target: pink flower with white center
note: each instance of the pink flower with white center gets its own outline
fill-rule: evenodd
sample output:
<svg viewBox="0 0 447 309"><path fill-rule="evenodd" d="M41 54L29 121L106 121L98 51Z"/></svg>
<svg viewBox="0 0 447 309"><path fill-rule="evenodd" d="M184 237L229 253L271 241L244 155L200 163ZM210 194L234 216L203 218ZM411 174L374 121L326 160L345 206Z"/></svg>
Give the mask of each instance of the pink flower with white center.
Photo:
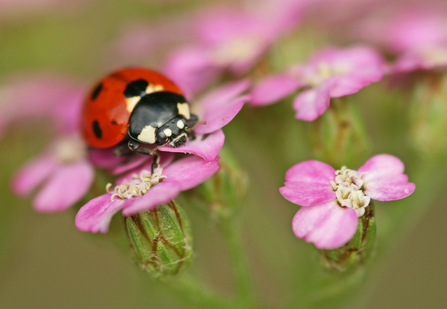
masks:
<svg viewBox="0 0 447 309"><path fill-rule="evenodd" d="M223 145L225 137L221 128L230 122L237 114L249 99L249 95L242 95L248 88L250 83L247 79L228 83L204 95L202 98L191 104L191 112L199 117L199 122L206 122L206 124L200 124L195 127L194 131L196 138L179 147L175 148L170 146L165 146L158 149L163 152L169 152L193 154L201 157L207 161L212 161L217 155Z"/></svg>
<svg viewBox="0 0 447 309"><path fill-rule="evenodd" d="M298 211L293 220L292 227L295 234L298 238L303 238L308 242L314 243L317 248L326 250L338 248L349 242L356 232L358 223L358 217L363 216L366 207L370 204L370 200L387 201L402 199L412 194L415 189L415 184L408 181L408 176L404 174L404 164L396 157L386 154L380 154L371 158L356 171L343 167L337 171L327 164L313 160L305 161L295 165L287 171L285 186L280 189L281 194L288 200L303 207Z"/></svg>
<svg viewBox="0 0 447 309"><path fill-rule="evenodd" d="M81 105L84 89L81 84L64 77L50 74L39 74L25 78L19 78L4 85L2 96L5 103L5 111L3 115L8 122L28 119L32 117L48 117L57 133L53 141L42 154L33 159L20 169L14 177L12 183L12 189L19 196L27 195L40 186L39 191L33 201L33 207L40 212L60 212L78 202L89 189L94 177L94 170L86 155L86 147L78 133L79 118L81 111Z"/></svg>
<svg viewBox="0 0 447 309"><path fill-rule="evenodd" d="M50 118L52 122L58 129L64 132L72 132L78 123L78 117L74 122L72 119L80 114L81 102L85 89L83 83L66 76L45 72L40 73L15 75L2 82L0 89L0 99L2 111L0 115L0 134L10 123L27 120L34 118Z"/></svg>
<svg viewBox="0 0 447 309"><path fill-rule="evenodd" d="M166 203L172 200L182 192L190 189L200 184L213 175L219 169L217 157L210 161L206 161L198 157L190 156L171 163L170 162L173 156L165 153L160 153L160 165L151 174L152 158L146 164L122 177L117 182L113 190L90 201L80 209L76 217L75 224L79 230L84 231L107 233L110 221L114 214L121 210L124 216L130 216L140 212L153 209L159 205Z"/></svg>
<svg viewBox="0 0 447 309"><path fill-rule="evenodd" d="M86 157L85 150L85 145L77 134L73 134L64 136L55 140L44 153L36 157L20 169L14 177L12 184L13 191L20 196L28 195L34 189L41 186L38 193L33 201L33 206L37 212L59 212L65 210L80 200L89 189L92 183L94 176L94 169Z"/></svg>
<svg viewBox="0 0 447 309"><path fill-rule="evenodd" d="M357 39L366 40L382 47L398 55L397 61L390 67L390 72L406 72L418 69L426 70L447 65L447 9L444 3L431 2L422 4L416 2L412 3L388 4L380 10L374 10L368 14L365 18L360 19L354 26L350 25L350 31Z"/></svg>
<svg viewBox="0 0 447 309"><path fill-rule="evenodd" d="M175 51L168 59L165 66L164 72L188 92L195 93L209 85L224 71L229 71L237 75L247 72L260 58L277 38L299 20L298 15L286 10L282 11L276 6L277 11L273 14L271 5L262 5L255 7L242 8L238 7L216 7L207 10L197 18L196 26L197 32L197 42Z"/></svg>
<svg viewBox="0 0 447 309"><path fill-rule="evenodd" d="M312 121L319 117L329 107L331 98L344 96L355 93L364 87L382 78L384 71L384 62L380 55L373 49L363 46L358 46L347 48L326 48L317 52L307 63L293 67L283 73L268 77L255 86L252 90L251 104L255 106L267 105L273 103L302 88L307 88L294 97L293 108L296 112L295 118L303 120Z"/></svg>
<svg viewBox="0 0 447 309"><path fill-rule="evenodd" d="M447 66L447 11L437 10L430 11L418 9L405 12L391 21L387 32L392 40L388 43L392 49L402 52L392 67L392 71L397 72L404 72L419 69L427 70Z"/></svg>

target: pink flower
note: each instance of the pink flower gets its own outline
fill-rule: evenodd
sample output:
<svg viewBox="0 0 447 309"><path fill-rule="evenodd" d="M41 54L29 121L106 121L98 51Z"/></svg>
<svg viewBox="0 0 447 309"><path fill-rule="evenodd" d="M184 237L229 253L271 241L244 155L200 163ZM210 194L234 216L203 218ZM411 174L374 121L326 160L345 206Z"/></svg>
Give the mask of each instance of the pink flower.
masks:
<svg viewBox="0 0 447 309"><path fill-rule="evenodd" d="M185 153L197 155L208 161L212 161L217 155L223 145L225 137L221 129L233 119L249 99L249 95L241 95L249 86L249 80L242 80L228 83L206 94L199 100L191 104L191 112L197 115L200 122L206 122L206 124L197 125L194 129L196 138L177 148L167 146L159 148L160 151L166 152Z"/></svg>
<svg viewBox="0 0 447 309"><path fill-rule="evenodd" d="M415 184L408 182L408 176L403 174L404 164L396 157L382 153L371 158L356 171L350 170L345 167L337 171L327 164L313 160L305 161L295 165L287 171L285 186L280 189L281 194L288 200L303 207L297 212L292 223L293 231L298 238L303 238L308 242L313 242L318 249L334 249L347 243L354 235L357 229L358 217L363 216L365 209L369 204L371 199L386 201L401 199L413 193L415 189Z"/></svg>
<svg viewBox="0 0 447 309"><path fill-rule="evenodd" d="M118 179L117 184L113 192L107 193L92 200L82 207L77 214L75 222L78 229L82 231L89 231L95 233L99 232L103 233L107 232L110 221L114 214L121 210L123 211L123 215L128 216L136 214L140 212L152 209L161 204L166 203L175 198L180 192L188 190L200 184L210 177L219 169L218 162L218 157L210 161L206 161L199 157L191 156L181 159L170 164L173 156L162 153L161 158L160 167L155 169L153 174L150 172L152 164L152 158L142 167Z"/></svg>
<svg viewBox="0 0 447 309"><path fill-rule="evenodd" d="M319 51L305 64L293 67L283 73L266 78L253 88L251 104L256 106L274 103L287 95L304 87L308 88L295 97L293 107L296 112L295 118L303 120L312 121L319 117L329 106L330 98L343 96L355 93L364 87L382 78L384 64L380 55L372 49L364 46L346 48L327 48Z"/></svg>
<svg viewBox="0 0 447 309"><path fill-rule="evenodd" d="M33 205L36 211L43 212L58 212L63 211L78 202L90 188L94 177L94 169L86 157L85 152L85 145L77 134L67 135L57 139L49 146L45 152L32 160L20 169L14 177L12 184L13 191L20 196L28 195L33 190L39 186L42 186L33 201Z"/></svg>
<svg viewBox="0 0 447 309"><path fill-rule="evenodd" d="M0 87L0 97L2 112L0 115L0 134L12 122L27 120L31 118L49 118L58 131L67 132L72 132L78 126L81 104L85 89L82 83L69 77L52 73L41 72L32 74L14 76L4 81Z"/></svg>
<svg viewBox="0 0 447 309"><path fill-rule="evenodd" d="M419 69L427 70L447 66L447 11L437 10L425 10L420 8L417 10L410 10L402 13L390 23L388 32L391 40L388 45L395 50L400 51L401 54L392 68L393 72L404 72Z"/></svg>
<svg viewBox="0 0 447 309"><path fill-rule="evenodd" d="M207 10L197 18L196 26L197 32L197 42L177 50L169 57L164 70L168 76L178 83L183 89L195 93L213 82L223 71L227 70L238 75L245 73L257 62L279 35L290 28L298 19L298 13L292 14L291 10L280 10L281 6L274 6L266 1L264 4L246 8L236 7L216 7Z"/></svg>
<svg viewBox="0 0 447 309"><path fill-rule="evenodd" d="M371 12L365 17L354 24L349 31L358 39L366 40L387 49L398 56L397 60L390 68L390 72L406 72L418 69L431 69L447 65L447 12L445 4L442 2L430 1L421 5L421 3L394 3Z"/></svg>

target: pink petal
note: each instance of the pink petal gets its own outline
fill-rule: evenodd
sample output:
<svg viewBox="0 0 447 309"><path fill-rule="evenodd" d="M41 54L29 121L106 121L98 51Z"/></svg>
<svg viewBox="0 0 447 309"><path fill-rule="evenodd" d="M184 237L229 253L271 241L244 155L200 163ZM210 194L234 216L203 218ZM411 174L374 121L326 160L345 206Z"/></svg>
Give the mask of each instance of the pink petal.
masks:
<svg viewBox="0 0 447 309"><path fill-rule="evenodd" d="M187 98L201 90L214 81L217 76L218 72L212 63L207 52L205 52L202 48L196 47L188 47L176 51L176 52L169 57L163 71L170 78L177 83L179 87L186 92Z"/></svg>
<svg viewBox="0 0 447 309"><path fill-rule="evenodd" d="M44 154L40 156L29 162L19 170L12 180L12 189L16 194L21 196L29 194L30 192L46 179L56 170L59 164L57 162L50 154Z"/></svg>
<svg viewBox="0 0 447 309"><path fill-rule="evenodd" d="M35 198L33 205L37 212L59 212L64 210L71 206L80 200L90 187L93 181L94 173L92 166L86 161L80 161L73 164L60 166L47 181L42 189Z"/></svg>
<svg viewBox="0 0 447 309"><path fill-rule="evenodd" d="M330 97L339 97L355 93L359 91L359 90L375 81L380 80L383 75L383 69L380 75L366 77L363 77L350 75L337 77L333 87L330 92Z"/></svg>
<svg viewBox="0 0 447 309"><path fill-rule="evenodd" d="M295 165L288 170L286 174L286 179L285 186L280 188L281 194L288 200L296 204L303 206L312 206L318 204L325 203L336 198L335 192L331 189L330 180L335 180L335 170L330 166L321 162L313 160L308 160Z"/></svg>
<svg viewBox="0 0 447 309"><path fill-rule="evenodd" d="M385 154L380 154L374 156L368 160L358 169L358 173L368 173L362 177L365 181L369 181L374 180L386 178L401 174L404 172L404 165L402 161L396 157L391 155Z"/></svg>
<svg viewBox="0 0 447 309"><path fill-rule="evenodd" d="M90 201L82 207L77 214L75 220L75 224L78 229L82 231L89 231L93 233L101 232L102 233L106 233L113 215L123 208L132 204L135 199L125 199L127 200L115 199L112 203L111 199L112 193L107 193L96 198Z"/></svg>
<svg viewBox="0 0 447 309"><path fill-rule="evenodd" d="M334 202L308 207L302 207L293 218L292 227L295 234L298 238L304 238L306 242L311 242L318 248L324 250L329 250L337 248L347 243L356 233L358 221L355 211L350 208L343 208L339 206Z"/></svg>
<svg viewBox="0 0 447 309"><path fill-rule="evenodd" d="M163 170L163 175L168 176L165 180L151 188L146 194L141 197L133 199L136 200L131 207L127 207L123 210L123 214L127 216L135 214L142 211L152 209L161 204L166 203L175 198L183 191L188 190L198 185L206 180L214 174L219 169L218 162L218 158L210 162L205 161L201 158L197 157L187 157L171 164Z"/></svg>
<svg viewBox="0 0 447 309"><path fill-rule="evenodd" d="M367 173L363 175L364 182L365 194L376 200L382 201L397 200L411 195L415 189L415 184L408 182L408 178L404 173L404 165L402 161L396 157L386 154L380 154L371 158L362 166L358 170L359 173Z"/></svg>
<svg viewBox="0 0 447 309"><path fill-rule="evenodd" d="M332 86L332 83L324 82L326 83L321 84L318 88L306 90L304 91L296 97L293 103L293 108L296 112L295 118L307 121L312 121L319 117L329 107L330 103L330 90Z"/></svg>
<svg viewBox="0 0 447 309"><path fill-rule="evenodd" d="M252 105L259 106L271 104L285 97L291 93L296 90L301 86L301 82L296 79L292 78L289 74L277 74L279 75L270 76L264 79L254 87L251 92L251 99L250 104Z"/></svg>
<svg viewBox="0 0 447 309"><path fill-rule="evenodd" d="M193 154L201 157L207 161L213 160L217 155L222 147L224 143L225 137L222 130L218 130L208 135L197 135L195 140L189 141L186 144L176 148L168 146L163 147L159 148L160 151L167 152L182 153Z"/></svg>
<svg viewBox="0 0 447 309"><path fill-rule="evenodd" d="M147 158L144 165L143 165L136 169L129 171L116 180L116 184L119 185L126 182L130 182L132 179L134 174L138 174L142 172L141 171L145 170L147 171L151 171L154 156L146 156ZM161 168L163 168L167 166L171 163L174 158L175 154L169 153L164 152L159 154L160 159L159 163Z"/></svg>
<svg viewBox="0 0 447 309"><path fill-rule="evenodd" d="M128 155L128 160L112 168L111 167L111 172L113 175L117 175L126 172L135 168L139 166L147 161L151 158L151 156L136 153Z"/></svg>
<svg viewBox="0 0 447 309"><path fill-rule="evenodd" d="M383 181L365 182L365 188L364 193L368 196L375 200L384 201L396 200L404 198L410 195L414 192L415 188L415 184L407 181L402 181L398 179L390 179L389 181L385 180ZM401 176L406 176L405 174ZM407 177L404 178L407 179Z"/></svg>
<svg viewBox="0 0 447 309"><path fill-rule="evenodd" d="M169 182L173 181L178 183L182 191L188 190L200 184L206 180L219 170L219 166L218 164L219 156L210 161L206 161L201 158L192 156L177 161L171 164L163 170L163 175L166 175Z"/></svg>
<svg viewBox="0 0 447 309"><path fill-rule="evenodd" d="M146 194L141 197L135 198L131 200L133 200L133 204L125 207L123 210L123 215L128 216L136 214L140 212L153 209L159 205L164 204L176 198L181 191L178 183L165 180L157 185L151 188Z"/></svg>
<svg viewBox="0 0 447 309"><path fill-rule="evenodd" d="M199 121L206 121L206 125L200 125L195 128L195 132L199 134L205 134L213 132L221 128L231 121L237 114L243 106L249 99L249 96L241 96L239 95L249 87L249 81L246 79L240 81L229 83L208 94L194 106L198 109Z"/></svg>
<svg viewBox="0 0 447 309"><path fill-rule="evenodd" d="M93 148L89 149L89 158L92 163L97 167L102 168L107 168L109 169L114 167L126 160L128 158L125 156L115 156L114 153L115 148L114 147L112 148L103 149Z"/></svg>

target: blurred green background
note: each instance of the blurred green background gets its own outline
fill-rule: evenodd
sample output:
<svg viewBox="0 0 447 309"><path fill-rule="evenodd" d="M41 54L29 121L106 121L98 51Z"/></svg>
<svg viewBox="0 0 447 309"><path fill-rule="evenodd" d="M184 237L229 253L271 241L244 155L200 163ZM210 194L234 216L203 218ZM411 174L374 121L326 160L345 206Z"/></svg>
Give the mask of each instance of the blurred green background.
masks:
<svg viewBox="0 0 447 309"><path fill-rule="evenodd" d="M125 234L115 230L106 235L92 235L78 231L74 225L75 210L50 215L34 213L29 200L22 200L11 194L9 181L18 167L42 150L52 136L44 122L35 122L14 124L0 142L0 197L0 308L194 308L191 304L184 303L163 285L147 279L147 275L134 266L129 254L117 248L115 238L122 244ZM428 163L409 153L405 132L409 123L400 115L407 113L408 94L392 91L383 82L368 87L355 96L366 122L367 131L371 138L373 154L385 152L398 156L405 162L410 179L417 183L416 193L407 200L376 204L379 249L366 283L359 287L350 303L316 303L315 308L443 308L447 303L447 268L445 264L447 226L444 221L447 216L447 194L444 190L447 172L446 157ZM249 196L242 211L242 229L257 290L264 307L272 308L292 302L291 308L300 308L300 297L310 291L306 284L318 265L313 247L294 237L289 224L298 207L283 199L277 190L283 183L285 170L297 162L312 158L306 134L312 125L295 120L288 101L261 109L246 107L225 130L228 147L250 176ZM90 82L107 72L127 64L145 65L160 69L162 57L149 55L145 60L113 57L112 46L123 28L139 21L157 21L187 14L207 1L158 1L130 0L124 1L98 0L65 9L56 6L41 12L17 12L0 16L0 80L19 72L50 70L74 75ZM233 293L225 247L217 231L202 213L190 205L184 205L192 222L196 257L191 268L192 273L226 295ZM306 57L312 49L330 39L304 25L297 44L297 60ZM393 230L394 225L399 226L399 213L405 213L407 204L420 209L406 225ZM351 163L356 169L368 156ZM274 131L287 132L280 138L274 135ZM426 171L415 171L422 166ZM117 216L115 225L121 224Z"/></svg>

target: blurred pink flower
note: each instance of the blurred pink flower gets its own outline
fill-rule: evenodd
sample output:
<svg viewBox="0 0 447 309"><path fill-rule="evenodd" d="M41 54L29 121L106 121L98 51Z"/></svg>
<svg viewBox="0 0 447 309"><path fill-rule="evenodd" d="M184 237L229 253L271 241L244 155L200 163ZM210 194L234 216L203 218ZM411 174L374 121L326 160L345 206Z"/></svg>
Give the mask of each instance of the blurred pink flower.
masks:
<svg viewBox="0 0 447 309"><path fill-rule="evenodd" d="M16 121L21 121L36 118L50 118L51 122L59 132L67 132L71 133L78 127L82 99L85 89L83 83L68 77L62 75L51 73L34 73L36 74L19 75L11 77L0 84L0 97L2 112L0 115L0 136L9 124Z"/></svg>
<svg viewBox="0 0 447 309"><path fill-rule="evenodd" d="M447 65L447 7L445 3L438 3L435 1L428 1L421 5L421 3L405 3L401 1L388 6L387 10L372 12L359 21L355 23L350 32L357 38L371 42L380 46L390 51L394 54L398 55L397 61L391 66L391 72L403 72L418 69L430 69Z"/></svg>
<svg viewBox="0 0 447 309"><path fill-rule="evenodd" d="M268 1L262 1L256 5L244 7L214 7L205 11L196 20L195 25L197 38L196 42L174 51L167 60L164 71L167 75L175 81L183 88L193 93L201 90L211 83L224 71L229 71L237 75L247 72L260 58L280 35L291 28L299 19L299 9L293 12L279 5L274 6Z"/></svg>
<svg viewBox="0 0 447 309"><path fill-rule="evenodd" d="M330 98L348 95L356 92L373 82L378 81L383 77L384 63L380 55L373 49L363 46L357 46L348 48L326 48L317 52L307 63L293 67L283 73L265 78L252 89L251 105L258 106L274 103L293 92L305 87L310 88L303 91L294 98L293 107L296 112L295 118L303 120L312 121L319 117L329 106Z"/></svg>
<svg viewBox="0 0 447 309"><path fill-rule="evenodd" d="M401 199L411 195L415 189L415 184L408 182L408 176L404 174L404 164L396 157L385 154L380 154L372 157L356 171L350 170L345 167L337 171L327 164L313 160L305 161L295 165L287 171L285 186L280 189L281 194L288 200L296 204L303 206L294 217L292 225L295 235L299 238L303 238L308 242L314 243L317 248L326 250L337 248L347 243L354 235L357 229L358 218L364 215L365 209L370 203L371 199L386 201Z"/></svg>
<svg viewBox="0 0 447 309"><path fill-rule="evenodd" d="M107 232L110 221L114 214L121 210L123 211L123 215L128 216L136 214L140 212L153 209L159 205L166 203L178 196L183 191L188 190L200 184L213 175L219 169L217 157L210 161L206 161L199 157L191 156L177 161L171 164L172 156L166 160L163 153L161 155L160 167L155 169L151 174L152 159L140 168L118 179L114 191L100 196L90 201L79 210L75 222L78 229L82 231L89 231L95 233L99 232L103 233Z"/></svg>
<svg viewBox="0 0 447 309"><path fill-rule="evenodd" d="M85 145L78 135L74 134L72 135L65 135L57 139L48 147L46 151L29 162L19 170L13 179L12 184L13 191L20 196L28 195L33 190L42 184L41 188L33 201L33 205L36 211L43 212L58 212L63 211L78 202L90 188L94 177L94 169L87 159L85 153Z"/></svg>

